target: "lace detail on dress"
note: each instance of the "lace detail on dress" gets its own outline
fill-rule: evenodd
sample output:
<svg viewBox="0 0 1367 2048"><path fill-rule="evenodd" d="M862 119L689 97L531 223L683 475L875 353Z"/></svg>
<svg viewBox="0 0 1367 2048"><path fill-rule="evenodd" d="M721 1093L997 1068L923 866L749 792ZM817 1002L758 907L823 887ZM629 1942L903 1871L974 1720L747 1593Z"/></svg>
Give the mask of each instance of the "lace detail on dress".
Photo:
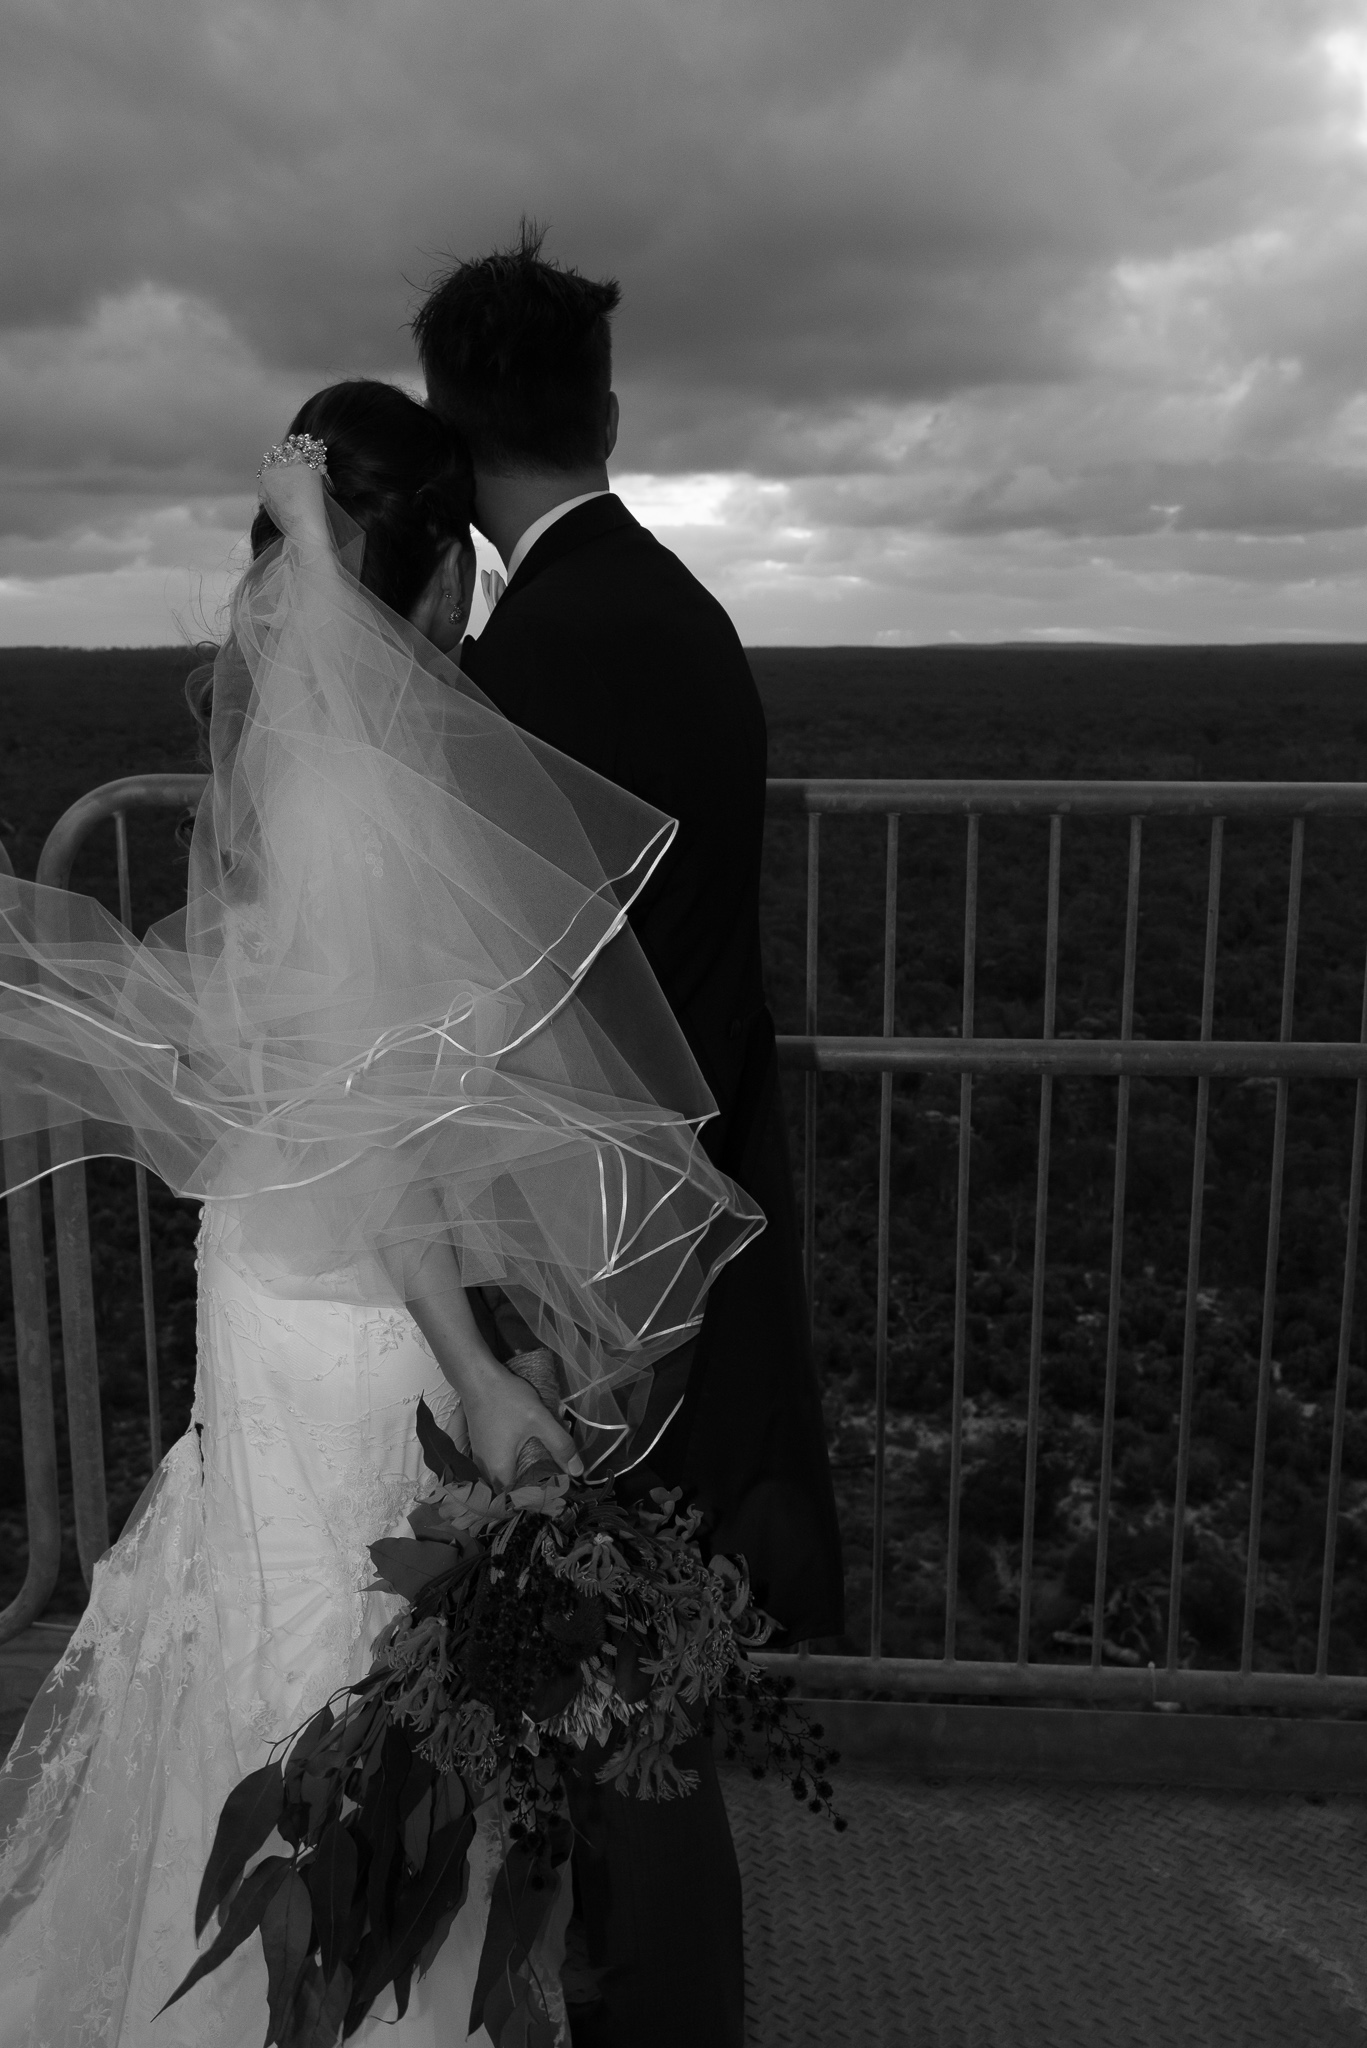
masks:
<svg viewBox="0 0 1367 2048"><path fill-rule="evenodd" d="M267 1298L216 1254L215 1225L207 1223L200 1246L199 1372L192 1427L168 1453L122 1536L96 1570L90 1605L0 1774L0 2048L257 2048L265 2030L265 1968L252 1940L153 2026L153 2017L194 1959L193 1905L223 1801L232 1785L339 1688L365 1673L371 1639L395 1609L391 1596L373 1593L369 1544L400 1526L423 1481L413 1414L424 1396L447 1428L460 1432L459 1408L402 1311ZM477 1968L494 1853L492 1817L485 1816L472 1855L472 1902L397 2027L372 2019L355 2039L369 2048L435 2048L462 2034Z"/></svg>
<svg viewBox="0 0 1367 2048"><path fill-rule="evenodd" d="M195 1951L185 1905L199 1887L208 1830L237 1771L216 1647L214 1604L207 1566L197 1444L192 1431L171 1449L121 1541L96 1569L90 1605L28 1719L0 1779L0 2040L75 2048L146 2039L146 1994L174 1984L173 1970ZM215 2020L233 2001L238 1972L201 2005L188 2030L169 2014L154 2038L172 2048L231 2040Z"/></svg>

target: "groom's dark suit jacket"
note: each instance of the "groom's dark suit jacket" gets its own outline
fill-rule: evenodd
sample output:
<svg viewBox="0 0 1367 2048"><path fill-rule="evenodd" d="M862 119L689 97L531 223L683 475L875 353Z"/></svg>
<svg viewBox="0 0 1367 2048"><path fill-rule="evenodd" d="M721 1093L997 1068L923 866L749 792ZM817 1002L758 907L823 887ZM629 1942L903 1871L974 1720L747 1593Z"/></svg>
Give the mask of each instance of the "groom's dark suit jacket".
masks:
<svg viewBox="0 0 1367 2048"><path fill-rule="evenodd" d="M675 558L610 494L567 512L531 547L481 635L461 648L461 667L511 720L680 821L676 840L630 911L631 922L717 1101L720 1115L703 1131L708 1152L764 1209L768 1228L725 1269L711 1292L682 1408L649 1463L667 1482L695 1486L715 1519L715 1547L747 1555L758 1600L796 1637L835 1634L842 1625L841 1568L833 1495L813 1369L773 1027L762 984L758 913L767 745L763 712L743 649L726 612Z"/></svg>

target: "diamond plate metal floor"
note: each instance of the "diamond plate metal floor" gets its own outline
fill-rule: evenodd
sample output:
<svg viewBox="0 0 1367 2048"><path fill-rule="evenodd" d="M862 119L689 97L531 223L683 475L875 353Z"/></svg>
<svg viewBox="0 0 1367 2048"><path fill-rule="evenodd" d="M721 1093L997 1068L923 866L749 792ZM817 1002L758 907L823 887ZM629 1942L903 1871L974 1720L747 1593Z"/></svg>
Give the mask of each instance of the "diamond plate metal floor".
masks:
<svg viewBox="0 0 1367 2048"><path fill-rule="evenodd" d="M746 1893L751 2048L1110 2048L1367 2048L1367 1800L1262 1795L957 1782L928 1785L892 1771L851 1765L838 1771L837 1802L851 1824L842 1836L804 1810L781 1785L728 1772L724 1778Z"/></svg>

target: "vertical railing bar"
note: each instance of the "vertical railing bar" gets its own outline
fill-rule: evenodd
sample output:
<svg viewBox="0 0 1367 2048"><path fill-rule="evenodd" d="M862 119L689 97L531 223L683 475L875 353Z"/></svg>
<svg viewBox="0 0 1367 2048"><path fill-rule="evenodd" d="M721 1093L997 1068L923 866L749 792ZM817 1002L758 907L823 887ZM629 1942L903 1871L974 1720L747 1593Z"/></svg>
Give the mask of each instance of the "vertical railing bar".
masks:
<svg viewBox="0 0 1367 2048"><path fill-rule="evenodd" d="M954 1661L957 1620L957 1599L966 1333L967 1266L972 1104L972 1076L966 1072L960 1078L956 1229L951 1452L946 1563L945 1660ZM965 885L963 994L961 1040L972 1038L974 1031L976 933L978 880L979 816L971 812L967 821Z"/></svg>
<svg viewBox="0 0 1367 2048"><path fill-rule="evenodd" d="M1027 1408L1027 1422L1017 1659L1022 1666L1028 1662L1037 1477L1048 1191L1051 1145L1053 1076L1041 1077ZM1042 1037L1047 1042L1054 1037L1056 1014L1062 816L1057 813L1050 818L1045 977Z"/></svg>
<svg viewBox="0 0 1367 2048"><path fill-rule="evenodd" d="M1122 1283L1130 1087L1130 1076L1120 1076L1118 1088L1112 1230L1100 1475L1097 1508L1097 1551L1094 1577L1091 1664L1096 1669L1102 1660L1119 1343L1119 1327ZM1132 1038L1142 834L1142 818L1136 815L1130 819L1129 857L1121 1025L1121 1040Z"/></svg>
<svg viewBox="0 0 1367 2048"><path fill-rule="evenodd" d="M158 1350L147 1172L141 1164L134 1164L135 1197L138 1229L151 1467L155 1470L162 1457ZM132 928L131 886L126 812L121 809L114 811L121 921L128 930Z"/></svg>
<svg viewBox="0 0 1367 2048"><path fill-rule="evenodd" d="M1166 1669L1177 1669L1180 1645L1181 1582L1184 1560L1186 1500L1188 1490L1200 1265L1208 1135L1209 1077L1201 1076L1197 1083L1178 1438L1169 1593ZM1212 1035L1222 867L1223 818L1212 819L1211 832L1200 1038L1205 1043Z"/></svg>
<svg viewBox="0 0 1367 2048"><path fill-rule="evenodd" d="M817 1074L813 1069L804 1076L804 1135L803 1244L810 1334L814 1326L816 1255L815 1235ZM815 1036L818 1026L818 948L820 813L812 812L808 818L806 930L805 1031L809 1037Z"/></svg>
<svg viewBox="0 0 1367 2048"><path fill-rule="evenodd" d="M109 1546L107 1490L85 1176L80 1125L54 1123L49 1131L55 1251L57 1264L73 1507L78 1554L87 1586L95 1564Z"/></svg>
<svg viewBox="0 0 1367 2048"><path fill-rule="evenodd" d="M1240 1670L1247 1675L1252 1669L1262 1511L1264 1490L1267 1426L1270 1403L1272 1349L1284 1174L1288 1089L1285 1079L1278 1079L1276 1086L1273 1150L1252 1476L1251 1480L1247 1562ZM1297 816L1293 822L1280 1032L1283 1043L1291 1037L1303 867L1304 816Z"/></svg>
<svg viewBox="0 0 1367 2048"><path fill-rule="evenodd" d="M880 1090L875 1367L875 1447L873 1523L873 1560L870 1625L870 1656L876 1659L882 1656L886 1522L886 1458L890 1236L890 1189L892 1074L887 1071L880 1076ZM883 979L883 1037L894 1035L897 924L899 817L893 812L887 818Z"/></svg>
<svg viewBox="0 0 1367 2048"><path fill-rule="evenodd" d="M1315 1676L1327 1676L1341 1479L1351 1333L1355 1301L1365 1137L1367 1133L1367 1082L1359 1080L1356 1090L1338 1352L1326 1517L1321 1598ZM1367 971L1365 975L1360 1031L1360 1040L1367 1044Z"/></svg>
<svg viewBox="0 0 1367 2048"><path fill-rule="evenodd" d="M162 1458L162 1440L159 1383L159 1365L147 1174L142 1164L135 1164L135 1193L138 1224L151 1467L155 1470Z"/></svg>
<svg viewBox="0 0 1367 2048"><path fill-rule="evenodd" d="M55 1587L60 1571L61 1541L58 1466L43 1223L37 1176L42 1172L42 1139L37 1131L8 1131L0 1072L0 1150L9 1197L5 1203L10 1264L15 1361L28 1548L25 1576L17 1594L0 1611L0 1643L9 1641L41 1616ZM12 874L11 862L0 844L0 877Z"/></svg>
<svg viewBox="0 0 1367 2048"><path fill-rule="evenodd" d="M120 917L125 927L131 930L131 887L127 831L127 818L125 810L117 809L113 814L115 832L120 910Z"/></svg>
<svg viewBox="0 0 1367 2048"><path fill-rule="evenodd" d="M109 1547L107 1493L82 1123L55 1101L51 1106L48 1140L56 1263L60 1306L62 1357L76 1542L83 1575L89 1586L95 1563ZM36 936L41 944L66 944L70 935L64 893L56 887L41 892L36 908Z"/></svg>
<svg viewBox="0 0 1367 2048"><path fill-rule="evenodd" d="M61 1550L59 1486L44 1244L40 1194L33 1177L41 1171L39 1134L23 1133L3 1137L4 1178L12 1190L3 1206L7 1212L23 1475L29 1552L24 1581L16 1597L0 1611L0 1644L9 1640L42 1615L59 1577Z"/></svg>

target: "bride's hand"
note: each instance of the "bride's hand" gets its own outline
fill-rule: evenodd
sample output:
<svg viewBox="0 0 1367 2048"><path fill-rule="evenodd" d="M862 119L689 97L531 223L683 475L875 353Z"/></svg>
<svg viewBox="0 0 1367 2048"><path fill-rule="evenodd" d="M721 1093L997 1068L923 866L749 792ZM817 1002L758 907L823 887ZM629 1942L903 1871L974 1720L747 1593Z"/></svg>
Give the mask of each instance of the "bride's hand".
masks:
<svg viewBox="0 0 1367 2048"><path fill-rule="evenodd" d="M260 480L261 503L282 533L295 543L330 547L330 536L325 507L326 492L322 474L302 461L267 464L262 470Z"/></svg>
<svg viewBox="0 0 1367 2048"><path fill-rule="evenodd" d="M452 1245L435 1237L425 1241L416 1234L423 1225L431 1226L430 1198L410 1202L407 1219L414 1231L413 1239L380 1253L390 1280L416 1322L442 1372L460 1399L469 1432L471 1455L492 1485L501 1489L514 1483L521 1446L531 1438L540 1441L552 1463L578 1478L584 1467L570 1434L558 1423L533 1386L498 1362L479 1330Z"/></svg>
<svg viewBox="0 0 1367 2048"><path fill-rule="evenodd" d="M573 1476L581 1476L584 1467L570 1434L556 1421L533 1388L514 1373L490 1360L488 1368L479 1374L476 1384L463 1390L462 1396L472 1456L496 1488L511 1487L515 1478L519 1452L528 1439L539 1439L551 1461Z"/></svg>

